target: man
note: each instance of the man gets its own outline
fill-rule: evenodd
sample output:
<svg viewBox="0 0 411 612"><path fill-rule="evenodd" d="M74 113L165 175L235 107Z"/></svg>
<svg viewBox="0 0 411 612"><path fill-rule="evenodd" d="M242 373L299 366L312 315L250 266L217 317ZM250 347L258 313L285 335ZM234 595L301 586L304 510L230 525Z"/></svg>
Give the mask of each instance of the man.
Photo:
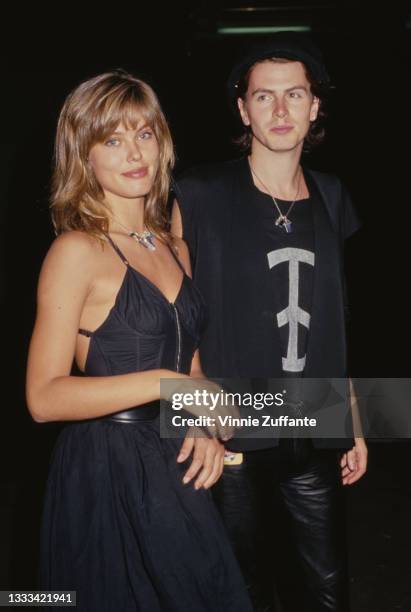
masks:
<svg viewBox="0 0 411 612"><path fill-rule="evenodd" d="M317 144L321 139L322 98L330 81L319 51L310 41L293 33L282 33L255 49L235 66L228 81L228 94L238 109L244 129L239 143L248 156L222 164L197 168L185 174L176 185L177 202L173 209L172 230L188 241L193 263L193 276L209 307L210 319L200 350L203 368L208 377L255 378L264 386L264 380L285 377L346 377L346 353L344 315L343 240L358 229L358 222L347 192L337 177L302 168L300 159L304 146ZM363 438L335 440L329 439L234 440L228 443L227 464L214 493L258 612L274 610L273 582L285 611L345 611L349 610L346 565L342 487L358 480L366 470L367 451Z"/></svg>

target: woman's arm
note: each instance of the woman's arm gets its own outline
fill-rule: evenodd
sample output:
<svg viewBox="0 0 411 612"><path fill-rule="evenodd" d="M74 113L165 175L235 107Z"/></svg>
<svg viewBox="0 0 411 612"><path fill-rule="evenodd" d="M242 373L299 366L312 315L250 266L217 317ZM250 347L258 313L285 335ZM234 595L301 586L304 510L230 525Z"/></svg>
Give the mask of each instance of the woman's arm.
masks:
<svg viewBox="0 0 411 612"><path fill-rule="evenodd" d="M101 416L159 399L160 395L160 378L186 378L185 375L165 370L155 370L114 376L92 377L78 377L70 376L81 314L88 295L92 291L95 271L95 248L90 237L81 232L68 232L55 240L44 261L40 275L38 288L37 315L29 351L26 388L28 408L34 420L38 422L87 419Z"/></svg>
<svg viewBox="0 0 411 612"><path fill-rule="evenodd" d="M181 447L177 460L179 462L185 462L192 454L192 461L183 478L183 482L187 484L195 478L194 486L197 490L201 488L208 489L216 483L222 474L224 465L224 445L216 438L209 438L204 435L204 432L189 431ZM185 270L187 275L191 277L191 267L189 253L186 243L182 239L174 238L178 252L178 256ZM191 378L205 378L200 361L199 350L197 349L192 360L190 374Z"/></svg>
<svg viewBox="0 0 411 612"><path fill-rule="evenodd" d="M218 481L222 474L224 466L224 456L225 446L215 437L209 438L205 436L204 432L194 430L189 430L180 449L177 459L178 462L185 462L192 454L192 461L183 478L183 482L187 484L195 478L194 486L197 491L201 488L208 489ZM194 355L191 366L190 376L194 378L205 378L200 361L199 351L198 348Z"/></svg>

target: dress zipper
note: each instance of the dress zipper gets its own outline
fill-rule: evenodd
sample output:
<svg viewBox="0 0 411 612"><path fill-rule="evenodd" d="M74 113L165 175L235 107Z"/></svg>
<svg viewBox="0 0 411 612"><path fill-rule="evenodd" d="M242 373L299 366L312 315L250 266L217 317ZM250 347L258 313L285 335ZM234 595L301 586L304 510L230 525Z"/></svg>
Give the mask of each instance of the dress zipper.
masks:
<svg viewBox="0 0 411 612"><path fill-rule="evenodd" d="M170 303L173 308L175 315L176 324L177 338L177 348L176 367L176 371L179 372L180 371L181 349L181 331L179 317L177 309L174 303Z"/></svg>

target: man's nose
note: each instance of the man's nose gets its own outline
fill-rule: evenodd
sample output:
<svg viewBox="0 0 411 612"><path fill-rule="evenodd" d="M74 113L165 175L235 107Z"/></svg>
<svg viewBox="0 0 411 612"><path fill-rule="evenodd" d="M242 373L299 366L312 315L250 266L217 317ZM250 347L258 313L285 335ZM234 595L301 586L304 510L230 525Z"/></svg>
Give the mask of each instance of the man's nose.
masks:
<svg viewBox="0 0 411 612"><path fill-rule="evenodd" d="M277 97L274 102L273 109L273 115L280 117L284 117L288 114L288 109L286 103L285 98L281 96L282 97Z"/></svg>

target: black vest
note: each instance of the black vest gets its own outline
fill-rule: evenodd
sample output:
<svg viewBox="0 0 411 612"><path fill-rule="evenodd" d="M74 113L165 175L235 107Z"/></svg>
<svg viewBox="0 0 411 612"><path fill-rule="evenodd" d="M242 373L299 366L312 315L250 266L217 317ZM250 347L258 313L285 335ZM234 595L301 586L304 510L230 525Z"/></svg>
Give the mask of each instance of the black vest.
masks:
<svg viewBox="0 0 411 612"><path fill-rule="evenodd" d="M249 198L250 172L246 158L220 164L199 167L185 173L176 183L175 192L181 211L183 223L183 236L188 244L192 258L194 281L202 293L209 308L209 323L200 346L201 361L205 374L210 377L241 378L282 378L281 353L278 327L273 323L272 314L261 309L259 297L264 290L264 277L259 272L266 264L266 255L259 247L259 224ZM344 239L358 229L359 223L348 193L336 176L305 169L304 174L310 193L316 192L318 205L313 207L315 259L311 319L304 376L312 378L342 378L347 376L346 361L345 313L343 251ZM350 443L333 440L318 440L317 446L348 447Z"/></svg>

